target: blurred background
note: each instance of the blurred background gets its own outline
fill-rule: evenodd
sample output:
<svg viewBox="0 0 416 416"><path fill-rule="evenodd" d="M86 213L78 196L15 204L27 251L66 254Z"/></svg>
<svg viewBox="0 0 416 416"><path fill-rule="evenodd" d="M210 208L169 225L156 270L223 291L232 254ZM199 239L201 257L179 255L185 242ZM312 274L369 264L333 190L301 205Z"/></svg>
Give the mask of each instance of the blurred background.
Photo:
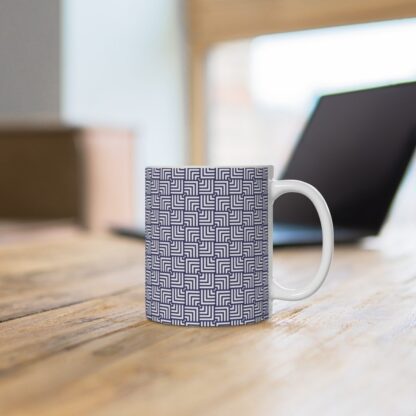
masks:
<svg viewBox="0 0 416 416"><path fill-rule="evenodd" d="M149 165L228 164L273 164L277 176L282 171L318 98L323 94L416 80L416 2L408 0L356 0L345 2L298 0L84 0L0 0L0 233L16 228L22 221L28 223L69 221L91 229L106 229L113 226L134 224L139 230L144 224L144 167ZM413 160L396 198L390 219L402 223L413 221L416 210L416 165Z"/></svg>

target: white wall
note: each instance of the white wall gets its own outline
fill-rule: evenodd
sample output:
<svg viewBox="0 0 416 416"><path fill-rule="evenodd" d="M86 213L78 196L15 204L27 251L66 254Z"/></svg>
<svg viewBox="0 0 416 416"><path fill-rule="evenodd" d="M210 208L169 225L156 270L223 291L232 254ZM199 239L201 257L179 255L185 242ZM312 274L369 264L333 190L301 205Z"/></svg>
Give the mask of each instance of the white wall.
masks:
<svg viewBox="0 0 416 416"><path fill-rule="evenodd" d="M137 131L136 162L136 205L139 222L143 223L144 166L152 164L183 164L186 159L185 145L186 139L184 61L185 55L181 0L63 0L63 45L62 114L65 119L79 123L130 126Z"/></svg>
<svg viewBox="0 0 416 416"><path fill-rule="evenodd" d="M15 121L31 119L51 120L57 120L59 116L60 98L60 3L56 0L0 0L0 120Z"/></svg>

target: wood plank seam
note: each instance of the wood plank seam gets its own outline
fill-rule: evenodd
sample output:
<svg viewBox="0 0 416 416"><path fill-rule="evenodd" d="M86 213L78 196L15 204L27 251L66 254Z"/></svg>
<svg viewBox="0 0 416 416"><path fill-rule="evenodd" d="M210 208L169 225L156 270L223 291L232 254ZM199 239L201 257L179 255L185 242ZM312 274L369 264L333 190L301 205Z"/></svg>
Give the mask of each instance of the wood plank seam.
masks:
<svg viewBox="0 0 416 416"><path fill-rule="evenodd" d="M43 313L61 309L66 307L70 307L76 305L89 302L90 301L99 299L104 297L102 296L93 296L89 298L67 303L54 307L47 308L38 310L30 313L3 319L0 316L0 330L1 328L1 324L8 322L13 321ZM108 295L117 295L125 293L130 291L134 287L138 285L132 284L132 286L128 288L118 291L113 292Z"/></svg>

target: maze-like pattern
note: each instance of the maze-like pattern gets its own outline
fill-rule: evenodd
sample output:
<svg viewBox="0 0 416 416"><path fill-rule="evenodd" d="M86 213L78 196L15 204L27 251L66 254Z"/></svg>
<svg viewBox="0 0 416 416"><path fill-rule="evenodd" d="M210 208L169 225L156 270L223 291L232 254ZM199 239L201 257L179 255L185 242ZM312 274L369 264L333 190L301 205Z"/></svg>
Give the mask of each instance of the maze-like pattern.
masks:
<svg viewBox="0 0 416 416"><path fill-rule="evenodd" d="M253 168L146 168L146 314L149 319L162 323L204 326L239 325L268 319L268 167Z"/></svg>

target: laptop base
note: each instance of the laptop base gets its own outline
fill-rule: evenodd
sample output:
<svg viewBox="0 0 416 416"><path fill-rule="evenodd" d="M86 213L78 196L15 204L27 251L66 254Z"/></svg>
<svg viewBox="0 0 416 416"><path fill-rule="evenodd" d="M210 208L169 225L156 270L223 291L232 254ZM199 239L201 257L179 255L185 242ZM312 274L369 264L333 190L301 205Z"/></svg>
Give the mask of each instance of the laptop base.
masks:
<svg viewBox="0 0 416 416"><path fill-rule="evenodd" d="M274 224L273 231L273 247L282 247L314 245L321 245L322 241L322 233L320 227L299 225L279 224ZM355 230L337 227L334 227L334 242L338 244L357 243L361 238L376 234L373 232L362 230ZM112 231L116 234L128 237L140 239L144 239L144 230L136 227L113 227Z"/></svg>
<svg viewBox="0 0 416 416"><path fill-rule="evenodd" d="M273 231L273 247L295 246L316 245L322 245L322 232L320 227L301 225L280 224L274 224ZM350 229L338 227L334 227L334 242L337 244L350 244L358 242L361 239L370 235L374 235L374 233L366 230Z"/></svg>

